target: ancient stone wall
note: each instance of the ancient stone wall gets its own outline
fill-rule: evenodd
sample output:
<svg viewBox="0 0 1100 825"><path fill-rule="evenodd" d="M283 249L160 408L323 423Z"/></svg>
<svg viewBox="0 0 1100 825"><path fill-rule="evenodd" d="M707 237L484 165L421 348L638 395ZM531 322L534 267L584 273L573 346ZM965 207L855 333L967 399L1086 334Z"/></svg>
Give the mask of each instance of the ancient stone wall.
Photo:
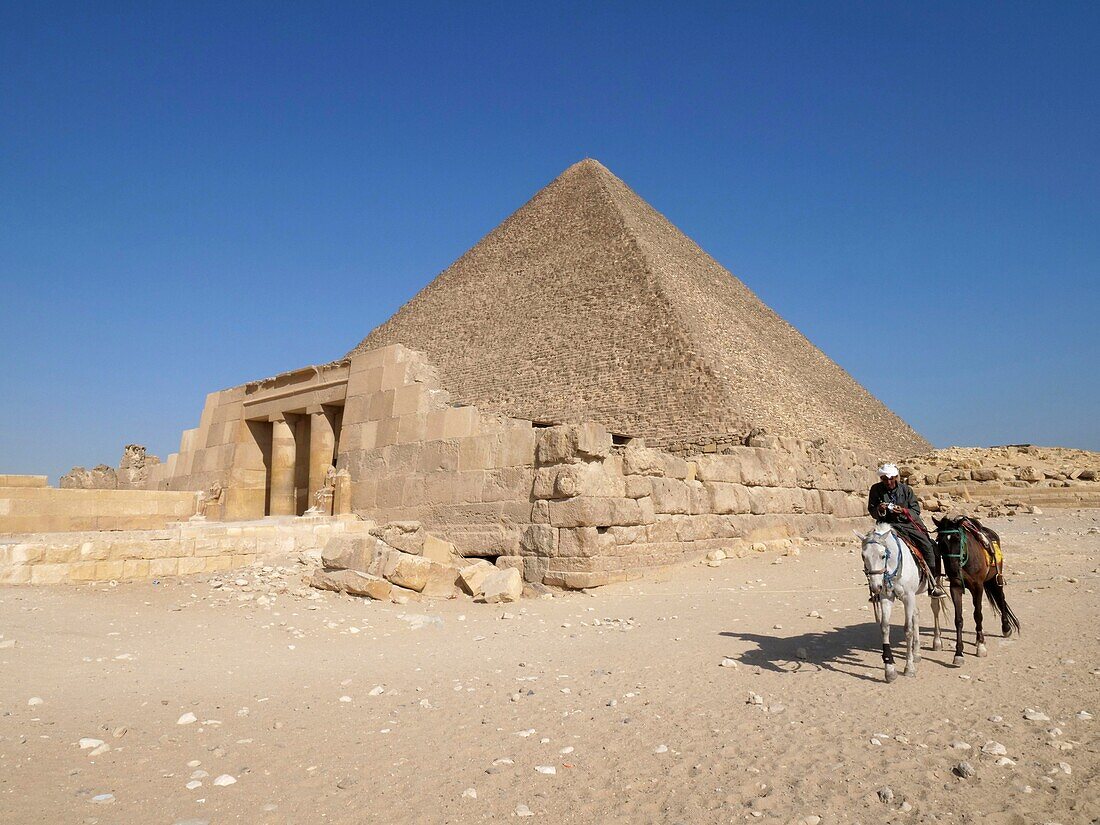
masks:
<svg viewBox="0 0 1100 825"><path fill-rule="evenodd" d="M195 513L197 498L194 493L162 491L71 489L20 486L16 487L0 487L0 534L35 532L39 533L84 530L139 530L160 528L172 522L185 520Z"/></svg>
<svg viewBox="0 0 1100 825"><path fill-rule="evenodd" d="M764 542L839 535L863 521L866 490L873 481L873 457L791 438L755 437L760 446L723 445L724 454L706 454L690 460L648 447L639 438L618 445L601 424L543 425L484 412L473 406L453 406L424 355L396 345L356 354L351 361L339 465L351 474L353 511L378 522L416 520L454 544L463 555L495 558L498 566L517 566L527 580L570 587L587 587L641 576L644 572L693 558L715 548L736 554Z"/></svg>
<svg viewBox="0 0 1100 825"><path fill-rule="evenodd" d="M287 518L235 523L181 523L165 529L120 532L81 532L0 536L0 584L50 584L155 578L166 576L223 571L246 566L268 557L283 557L303 552L319 553L333 536L367 530L368 524L346 519L301 519Z"/></svg>

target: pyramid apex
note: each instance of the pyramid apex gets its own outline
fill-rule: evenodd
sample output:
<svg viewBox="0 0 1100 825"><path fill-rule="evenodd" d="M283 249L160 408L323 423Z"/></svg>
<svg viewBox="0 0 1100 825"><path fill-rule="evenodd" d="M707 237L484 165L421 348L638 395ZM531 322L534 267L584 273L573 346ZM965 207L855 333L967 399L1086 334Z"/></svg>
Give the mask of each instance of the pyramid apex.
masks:
<svg viewBox="0 0 1100 825"><path fill-rule="evenodd" d="M563 172L563 176L578 173L599 173L611 175L612 174L601 162L594 158L587 157L570 166Z"/></svg>

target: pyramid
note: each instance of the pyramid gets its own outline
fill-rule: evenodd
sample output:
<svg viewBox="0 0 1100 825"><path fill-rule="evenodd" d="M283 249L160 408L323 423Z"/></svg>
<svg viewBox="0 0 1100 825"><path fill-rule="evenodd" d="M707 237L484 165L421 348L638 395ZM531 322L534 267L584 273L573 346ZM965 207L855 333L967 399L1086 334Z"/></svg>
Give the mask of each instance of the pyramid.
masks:
<svg viewBox="0 0 1100 825"><path fill-rule="evenodd" d="M372 331L352 352L398 343L426 352L455 401L539 422L598 421L614 431L662 445L764 427L770 434L826 439L839 445L895 456L925 452L931 445L599 162L588 159L574 164L437 277L387 321Z"/></svg>

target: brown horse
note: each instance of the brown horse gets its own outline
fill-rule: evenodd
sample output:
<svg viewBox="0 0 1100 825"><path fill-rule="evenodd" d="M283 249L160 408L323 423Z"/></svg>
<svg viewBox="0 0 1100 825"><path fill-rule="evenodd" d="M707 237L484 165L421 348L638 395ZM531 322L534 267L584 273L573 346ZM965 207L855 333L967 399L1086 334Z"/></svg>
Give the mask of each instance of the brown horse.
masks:
<svg viewBox="0 0 1100 825"><path fill-rule="evenodd" d="M987 654L982 621L982 597L983 591L995 612L1000 612L1003 637L1007 638L1020 630L1020 623L1005 599L1003 578L990 556L979 530L984 531L985 537L999 544L1000 538L994 531L976 524L971 518L946 518L939 520L933 519L938 533L937 546L950 582L955 614L956 646L953 664L960 667L963 663L963 587L970 591L973 600L977 655L984 658Z"/></svg>

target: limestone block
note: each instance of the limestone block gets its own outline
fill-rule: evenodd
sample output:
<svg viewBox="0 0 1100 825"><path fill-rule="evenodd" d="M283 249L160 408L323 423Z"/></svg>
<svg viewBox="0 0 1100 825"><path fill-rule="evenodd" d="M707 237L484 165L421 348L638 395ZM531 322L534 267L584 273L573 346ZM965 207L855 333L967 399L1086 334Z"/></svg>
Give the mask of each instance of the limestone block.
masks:
<svg viewBox="0 0 1100 825"><path fill-rule="evenodd" d="M425 414L424 424L426 430L426 415L428 411L428 403L427 388L419 384L407 384L396 388L394 396L393 415L398 416Z"/></svg>
<svg viewBox="0 0 1100 825"><path fill-rule="evenodd" d="M95 581L97 578L96 568L102 562L84 561L70 563L66 565L57 565L60 567L66 567L68 580L74 582Z"/></svg>
<svg viewBox="0 0 1100 825"><path fill-rule="evenodd" d="M652 492L652 482L650 478L646 476L634 475L628 475L623 478L624 486L624 495L629 498L636 499L650 496Z"/></svg>
<svg viewBox="0 0 1100 825"><path fill-rule="evenodd" d="M536 454L538 463L546 465L569 463L604 457L609 454L611 445L611 434L601 425L586 422L582 424L571 424L542 428L538 431Z"/></svg>
<svg viewBox="0 0 1100 825"><path fill-rule="evenodd" d="M462 471L483 470L494 468L493 455L493 445L496 439L485 435L475 435L457 440L458 455L457 468Z"/></svg>
<svg viewBox="0 0 1100 825"><path fill-rule="evenodd" d="M626 445L623 454L623 474L628 475L663 476L665 471L665 465L660 451L645 447L644 442L639 439L634 439Z"/></svg>
<svg viewBox="0 0 1100 825"><path fill-rule="evenodd" d="M322 564L329 569L349 569L366 572L374 562L378 553L386 549L375 536L361 534L340 534L332 537L326 542L322 551Z"/></svg>
<svg viewBox="0 0 1100 825"><path fill-rule="evenodd" d="M484 471L477 471L485 478L479 499L486 501L529 500L534 479L534 473L526 467L509 467Z"/></svg>
<svg viewBox="0 0 1100 825"><path fill-rule="evenodd" d="M429 570L425 584L421 591L423 595L432 598L451 599L457 595L458 568L449 564L437 564L433 563Z"/></svg>
<svg viewBox="0 0 1100 825"><path fill-rule="evenodd" d="M178 570L178 559L174 558L157 558L149 560L149 576L154 577L173 576L177 574Z"/></svg>
<svg viewBox="0 0 1100 825"><path fill-rule="evenodd" d="M206 569L206 560L202 557L179 558L177 569L178 575L190 575L202 572ZM104 572L97 566L96 576L102 580L104 577ZM112 564L112 562L102 562L101 565L106 564ZM117 578L120 576L107 576L107 578ZM123 565L120 561L118 564Z"/></svg>
<svg viewBox="0 0 1100 825"><path fill-rule="evenodd" d="M613 528L603 531L596 527L577 527L558 529L558 539L554 554L572 557L585 557L606 554L610 552L615 543L615 537L609 531L615 529L635 529L633 528Z"/></svg>
<svg viewBox="0 0 1100 825"><path fill-rule="evenodd" d="M655 519L655 509L652 496L647 496L636 500L638 505L639 517L638 523L644 525L652 523Z"/></svg>
<svg viewBox="0 0 1100 825"><path fill-rule="evenodd" d="M459 443L453 440L449 441L438 440L425 442L420 450L418 463L416 469L422 473L455 472L459 470Z"/></svg>
<svg viewBox="0 0 1100 825"><path fill-rule="evenodd" d="M421 555L430 561L443 565L454 565L460 557L454 544L439 538L429 533L424 533Z"/></svg>
<svg viewBox="0 0 1100 825"><path fill-rule="evenodd" d="M395 585L419 592L423 590L432 573L433 563L421 557L403 553L391 551L391 555L396 555L396 560L386 578Z"/></svg>
<svg viewBox="0 0 1100 825"><path fill-rule="evenodd" d="M740 484L720 482L705 482L704 485L709 491L712 512L720 514L748 513L751 509L751 502L746 488Z"/></svg>
<svg viewBox="0 0 1100 825"><path fill-rule="evenodd" d="M590 463L562 464L540 468L535 475L533 485L533 493L536 498L559 499L580 495L603 497L624 497L626 493L625 479L621 476L608 471L599 461Z"/></svg>
<svg viewBox="0 0 1100 825"><path fill-rule="evenodd" d="M422 554L425 544L426 534L419 521L395 521L371 528L370 533L379 538L389 546L410 554L417 555Z"/></svg>
<svg viewBox="0 0 1100 825"><path fill-rule="evenodd" d="M522 555L551 556L557 552L557 538L558 530L547 524L533 524L526 527L521 535L520 546Z"/></svg>
<svg viewBox="0 0 1100 825"><path fill-rule="evenodd" d="M550 518L549 501L535 501L532 506L530 519L532 523L539 524L550 524Z"/></svg>
<svg viewBox="0 0 1100 825"><path fill-rule="evenodd" d="M689 513L695 515L709 513L713 511L713 505L710 496L710 491L702 482L691 480L685 480L689 497Z"/></svg>
<svg viewBox="0 0 1100 825"><path fill-rule="evenodd" d="M696 469L692 464L677 456L659 451L659 459L663 466L663 475L669 478L673 478L686 481L690 475L694 476Z"/></svg>
<svg viewBox="0 0 1100 825"><path fill-rule="evenodd" d="M689 492L686 483L675 478L658 477L652 479L652 501L655 512L663 514L688 513L690 506Z"/></svg>
<svg viewBox="0 0 1100 825"><path fill-rule="evenodd" d="M393 585L384 579L355 570L346 569L329 571L321 570L315 571L310 581L310 585L315 588L367 597L378 600L389 600L393 591Z"/></svg>
<svg viewBox="0 0 1100 825"><path fill-rule="evenodd" d="M652 507L652 499L599 498L593 497L578 497L573 499L549 502L551 525L562 527L630 525L643 523L643 511L641 502L648 502Z"/></svg>
<svg viewBox="0 0 1100 825"><path fill-rule="evenodd" d="M382 366L357 370L352 370L349 376L346 390L349 401L354 397L369 397L381 391L382 387L383 371Z"/></svg>
<svg viewBox="0 0 1100 825"><path fill-rule="evenodd" d="M534 466L536 457L536 431L529 422L517 421L507 426L502 437L500 454L498 460L500 466Z"/></svg>
<svg viewBox="0 0 1100 825"><path fill-rule="evenodd" d="M443 410L442 427L441 437L445 439L457 439L469 437L476 434L478 429L478 411L476 407L467 406L463 407L451 407Z"/></svg>
<svg viewBox="0 0 1100 825"><path fill-rule="evenodd" d="M497 568L492 564L484 560L480 560L463 567L458 571L458 583L469 595L475 596L481 591L481 587L487 577L496 572Z"/></svg>
<svg viewBox="0 0 1100 825"><path fill-rule="evenodd" d="M735 484L741 484L742 479L739 459L735 456L723 455L700 456L696 459L698 478L704 482L719 482Z"/></svg>
<svg viewBox="0 0 1100 825"><path fill-rule="evenodd" d="M123 569L122 578L127 579L143 579L149 577L149 561L142 559L132 559L123 561Z"/></svg>
<svg viewBox="0 0 1100 825"><path fill-rule="evenodd" d="M627 527L617 526L608 528L606 535L608 535L613 543L618 546L636 544L644 544L648 539L646 526L640 525ZM584 555L581 553L571 553L568 555ZM591 528L577 528L580 529L593 529Z"/></svg>
<svg viewBox="0 0 1100 825"><path fill-rule="evenodd" d="M480 587L477 600L490 604L515 602L519 600L522 594L523 578L520 571L514 568L496 570L485 578Z"/></svg>
<svg viewBox="0 0 1100 825"><path fill-rule="evenodd" d="M427 428L427 414L423 413L401 415L397 420L397 443L404 444L425 441Z"/></svg>

